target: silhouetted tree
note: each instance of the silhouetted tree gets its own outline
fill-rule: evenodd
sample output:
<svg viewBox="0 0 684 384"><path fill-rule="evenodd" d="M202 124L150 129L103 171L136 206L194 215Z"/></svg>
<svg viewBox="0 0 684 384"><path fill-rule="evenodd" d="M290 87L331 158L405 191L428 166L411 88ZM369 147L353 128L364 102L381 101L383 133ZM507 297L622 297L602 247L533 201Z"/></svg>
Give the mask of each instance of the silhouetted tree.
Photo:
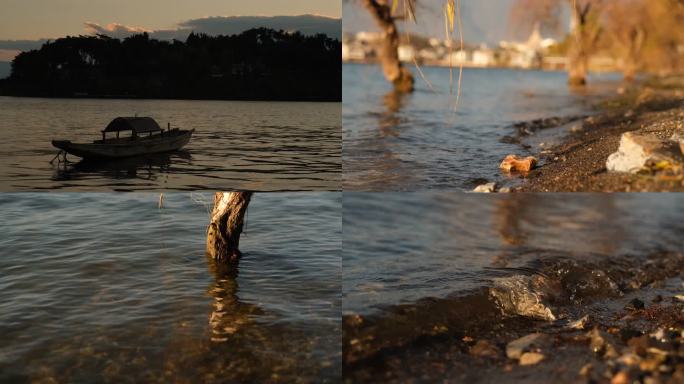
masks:
<svg viewBox="0 0 684 384"><path fill-rule="evenodd" d="M128 37L122 40L101 35L91 36L66 37L45 43L40 49L21 53L13 60L11 76L0 82L0 93L5 95L59 97L87 96L92 97L130 97L153 98L286 100L314 100L341 101L341 43L322 34L311 36L261 28L230 36L212 36L192 32L185 41L163 41L152 39L145 33Z"/></svg>

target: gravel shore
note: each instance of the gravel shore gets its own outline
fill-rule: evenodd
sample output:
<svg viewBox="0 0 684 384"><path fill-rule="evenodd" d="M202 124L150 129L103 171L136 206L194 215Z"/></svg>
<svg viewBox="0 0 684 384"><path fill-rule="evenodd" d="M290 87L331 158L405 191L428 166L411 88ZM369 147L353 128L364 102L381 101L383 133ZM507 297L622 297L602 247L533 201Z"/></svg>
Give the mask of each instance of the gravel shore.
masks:
<svg viewBox="0 0 684 384"><path fill-rule="evenodd" d="M639 174L613 173L606 171L606 161L610 154L617 151L622 133L633 132L637 134L652 134L664 140L684 130L684 77L669 77L671 78L649 80L621 90L622 94L612 100L602 103L600 114L580 119L568 124L568 134L559 144L543 150L540 155L541 165L527 175L518 190L524 192L591 192L684 191L684 173L680 171L676 172L640 172ZM521 142L550 127L542 122L521 123L518 129Z"/></svg>

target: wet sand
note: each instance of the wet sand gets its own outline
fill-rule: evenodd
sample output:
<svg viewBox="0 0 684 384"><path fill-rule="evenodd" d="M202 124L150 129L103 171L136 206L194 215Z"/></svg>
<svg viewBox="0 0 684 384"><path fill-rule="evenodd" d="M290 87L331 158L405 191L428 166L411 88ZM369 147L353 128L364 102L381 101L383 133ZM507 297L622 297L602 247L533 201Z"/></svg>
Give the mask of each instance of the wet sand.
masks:
<svg viewBox="0 0 684 384"><path fill-rule="evenodd" d="M541 166L529 173L517 190L525 192L609 192L684 191L684 173L662 172L650 174L632 174L610 173L606 171L606 161L609 155L618 149L620 138L623 133L630 131L641 134L653 134L662 139L667 139L677 130L684 130L684 77L672 77L672 78L649 80L625 90L624 94L600 105L602 112L597 115L584 118L568 124L567 135L558 144L545 149L540 154ZM519 135L514 138L522 143L553 125L543 122L532 122L518 126Z"/></svg>

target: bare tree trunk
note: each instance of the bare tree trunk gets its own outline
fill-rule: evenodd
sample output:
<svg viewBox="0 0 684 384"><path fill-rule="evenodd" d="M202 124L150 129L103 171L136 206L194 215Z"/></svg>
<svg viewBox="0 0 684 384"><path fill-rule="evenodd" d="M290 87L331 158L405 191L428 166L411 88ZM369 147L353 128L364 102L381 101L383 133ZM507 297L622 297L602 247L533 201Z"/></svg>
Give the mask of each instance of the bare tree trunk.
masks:
<svg viewBox="0 0 684 384"><path fill-rule="evenodd" d="M414 79L410 71L401 64L398 54L399 40L399 34L393 17L391 13L391 7L388 3L388 0L363 0L363 4L373 17L383 33L382 45L379 54L384 75L387 80L392 83L397 91L404 92L412 92L414 85Z"/></svg>
<svg viewBox="0 0 684 384"><path fill-rule="evenodd" d="M588 58L584 53L580 51L581 52L571 53L569 57L568 80L568 84L571 86L581 86L586 85L587 80L587 76Z"/></svg>
<svg viewBox="0 0 684 384"><path fill-rule="evenodd" d="M569 51L568 60L568 84L571 86L581 86L585 85L587 80L588 64L589 59L587 49L586 17L589 10L590 4L588 4L581 10L581 5L571 4L572 16L574 20L573 42Z"/></svg>
<svg viewBox="0 0 684 384"><path fill-rule="evenodd" d="M253 192L216 192L214 198L214 205L209 226L207 230L207 242L206 251L209 256L215 260L228 261L237 261L241 255L239 248L239 240L243 229L244 217Z"/></svg>
<svg viewBox="0 0 684 384"><path fill-rule="evenodd" d="M644 30L638 27L632 27L622 36L617 36L616 38L617 44L622 46L624 50L622 67L623 79L628 82L631 82L635 80L636 74L639 69L641 52L645 39L646 35Z"/></svg>

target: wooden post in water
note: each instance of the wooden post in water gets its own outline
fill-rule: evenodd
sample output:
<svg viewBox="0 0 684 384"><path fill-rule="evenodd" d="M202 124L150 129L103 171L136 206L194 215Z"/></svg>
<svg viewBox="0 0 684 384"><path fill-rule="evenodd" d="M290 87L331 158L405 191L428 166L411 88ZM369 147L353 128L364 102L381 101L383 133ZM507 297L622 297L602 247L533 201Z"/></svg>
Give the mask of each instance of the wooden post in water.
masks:
<svg viewBox="0 0 684 384"><path fill-rule="evenodd" d="M214 205L209 226L207 230L207 237L206 252L212 259L223 261L237 261L241 255L239 248L239 240L243 229L244 217L253 192L216 192L214 198Z"/></svg>
<svg viewBox="0 0 684 384"><path fill-rule="evenodd" d="M393 84L396 91L403 92L412 92L414 89L414 80L410 70L402 65L401 61L399 60L398 49L400 41L399 34L395 21L396 18L392 15L392 5L390 0L363 0L362 3L372 16L383 33L382 42L378 57L382 66L383 72L386 79Z"/></svg>

